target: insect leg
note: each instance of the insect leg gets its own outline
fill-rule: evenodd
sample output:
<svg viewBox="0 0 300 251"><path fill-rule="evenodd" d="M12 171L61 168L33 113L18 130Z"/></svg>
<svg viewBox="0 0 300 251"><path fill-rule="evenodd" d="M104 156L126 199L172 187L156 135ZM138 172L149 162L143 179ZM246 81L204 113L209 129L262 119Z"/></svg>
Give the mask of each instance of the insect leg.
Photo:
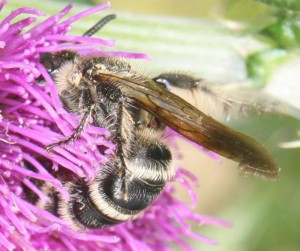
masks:
<svg viewBox="0 0 300 251"><path fill-rule="evenodd" d="M183 89L187 89L191 90L197 88L197 87L202 80L201 79L197 79L189 75L180 73L164 73L152 79L155 81L155 82L161 85L167 89L168 91L172 91L172 87L178 87Z"/></svg>
<svg viewBox="0 0 300 251"><path fill-rule="evenodd" d="M126 98L125 96L121 94L118 99L119 115L117 121L117 132L116 139L118 155L121 161L120 178L125 178L126 173L126 169L127 169L125 161L124 142L125 142L122 128L124 123L124 103L126 102ZM128 191L127 182L123 181L122 184L119 194L122 198L126 200Z"/></svg>
<svg viewBox="0 0 300 251"><path fill-rule="evenodd" d="M169 91L177 95L182 96L190 103L194 105L195 107L203 109L198 103L198 101L197 96L198 98L197 92L200 93L207 93L207 95L213 95L215 94L211 92L211 90L207 88L207 86L202 84L204 80L196 78L192 76L187 74L179 73L164 73L152 79L156 82L156 83L167 89ZM191 96L191 100L188 99L189 96Z"/></svg>
<svg viewBox="0 0 300 251"><path fill-rule="evenodd" d="M86 104L83 105L86 107L86 108L78 127L76 129L73 134L64 139L54 143L47 146L46 145L46 149L48 152L53 148L57 146L61 146L67 144L71 141L74 141L80 135L89 119L91 116L95 108L95 104L92 100L90 95L89 90L83 90L81 95L81 99L84 100L85 100Z"/></svg>
<svg viewBox="0 0 300 251"><path fill-rule="evenodd" d="M181 73L163 73L153 79L157 84L165 88L169 91L179 96L206 114L220 121L228 121L232 116L237 118L241 115L246 115L250 112L256 114L262 111L270 111L271 103L269 105L265 98L255 90L249 90L242 88L242 85L230 84L216 84L200 78L195 78L189 75Z"/></svg>

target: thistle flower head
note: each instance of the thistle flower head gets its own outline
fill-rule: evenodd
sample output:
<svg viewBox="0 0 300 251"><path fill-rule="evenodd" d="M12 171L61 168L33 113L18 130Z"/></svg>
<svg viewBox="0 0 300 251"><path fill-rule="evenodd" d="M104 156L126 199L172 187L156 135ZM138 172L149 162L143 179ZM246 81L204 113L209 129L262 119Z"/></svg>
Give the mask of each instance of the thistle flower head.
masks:
<svg viewBox="0 0 300 251"><path fill-rule="evenodd" d="M79 177L89 180L93 179L115 146L105 138L110 133L105 129L91 126L87 127L73 145L71 144L64 148L57 147L49 154L44 147L71 134L78 125L79 117L64 110L58 96L55 85L39 61L39 57L41 53L68 50L72 50L82 54L96 53L108 55L116 55L134 58L147 58L142 54L111 52L105 52L103 48L114 45L112 41L95 38L66 35L73 23L86 16L107 8L110 4L104 4L82 12L67 19L65 17L72 7L69 5L61 11L36 25L37 17L44 16L43 12L30 8L22 8L15 10L0 22L0 169L0 249L13 250L147 250L170 250L168 243L176 243L185 250L191 250L182 238L188 237L212 244L217 242L193 233L190 228L189 222L195 222L199 224L212 224L226 226L225 222L194 214L189 207L173 197L174 188L168 184L162 194L143 214L139 219L108 228L86 232L81 232L71 229L65 221L27 202L24 196L24 189L31 189L43 202L49 199L31 180L35 179L50 183L60 194L64 199L68 200L70 195L65 189L61 181L48 172L49 168L56 170L61 169L67 169ZM179 169L176 179L187 189L192 196L195 204L196 197L191 187L191 183L195 182L193 175L183 169ZM33 171L27 168L24 163L31 165L38 171ZM0 11L8 3L4 0L0 4ZM27 28L34 24L33 28Z"/></svg>

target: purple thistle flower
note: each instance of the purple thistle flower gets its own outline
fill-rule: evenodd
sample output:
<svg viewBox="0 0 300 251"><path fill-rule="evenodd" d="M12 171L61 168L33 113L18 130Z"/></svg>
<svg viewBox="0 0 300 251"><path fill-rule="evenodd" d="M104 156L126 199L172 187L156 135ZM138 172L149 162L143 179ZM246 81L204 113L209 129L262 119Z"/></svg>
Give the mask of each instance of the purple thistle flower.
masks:
<svg viewBox="0 0 300 251"><path fill-rule="evenodd" d="M85 232L81 232L71 229L65 221L27 202L24 198L24 187L33 191L43 201L47 201L48 197L32 182L32 178L47 182L54 186L64 199L68 200L70 195L63 185L61 181L48 172L45 163L55 170L60 169L68 169L79 177L83 177L88 180L93 179L101 167L107 160L106 156L114 150L114 145L105 138L110 133L102 128L87 126L74 145L70 144L64 148L58 147L54 148L52 153L45 152L45 146L69 135L74 131L80 121L77 115L67 113L63 108L57 94L55 85L39 61L39 53L67 50L74 50L81 54L114 55L133 58L148 58L142 54L118 52L105 52L103 48L114 44L115 42L96 38L66 35L73 23L82 18L109 7L109 3L91 8L63 21L62 20L72 7L69 5L61 11L26 31L23 30L35 22L37 17L44 15L43 12L30 8L21 8L14 11L0 23L0 159L0 250L109 250L113 251L130 250L170 250L168 243L176 243L184 250L192 250L183 240L184 236L212 244L216 242L192 232L188 222L194 222L201 224L212 224L222 226L229 226L226 222L194 214L188 206L172 197L174 190L171 184L167 185L162 194L142 215L139 219L108 228ZM192 204L196 204L196 196L190 184L196 182L196 178L190 173L183 169L179 169L176 178L188 191L192 199ZM24 162L29 163L38 171L36 173L24 167ZM26 14L30 16L14 22L16 17ZM0 10L7 4L4 0L0 4ZM41 76L45 79L45 83L36 80ZM107 149L104 153L100 153L99 147Z"/></svg>

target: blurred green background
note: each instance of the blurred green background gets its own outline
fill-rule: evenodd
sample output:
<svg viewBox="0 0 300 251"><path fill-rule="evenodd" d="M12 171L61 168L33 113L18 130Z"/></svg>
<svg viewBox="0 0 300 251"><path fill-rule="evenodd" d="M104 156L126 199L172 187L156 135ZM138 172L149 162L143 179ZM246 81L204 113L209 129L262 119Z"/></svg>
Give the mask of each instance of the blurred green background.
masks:
<svg viewBox="0 0 300 251"><path fill-rule="evenodd" d="M116 39L118 50L134 51L146 53L152 58L152 62L137 62L138 67L153 76L165 71L179 70L192 73L197 76L221 83L236 82L248 82L248 77L245 59L250 53L272 48L273 44L254 33L276 18L274 9L257 1L245 0L190 0L186 1L174 0L111 0L112 8L105 13L117 13L118 19L112 22L101 31L101 37ZM194 226L195 231L215 239L222 243L218 246L210 246L197 242L190 243L196 250L221 251L293 251L300 250L300 148L284 149L278 147L279 143L298 139L297 132L300 128L299 118L281 114L263 114L259 116L246 116L230 122L232 126L257 138L273 153L281 169L280 176L276 182L268 181L241 175L236 168L236 164L228 160L224 160L221 165L184 142L181 147L185 157L183 167L193 171L199 178L201 187L196 188L199 195L199 205L194 211L230 221L234 225L230 229ZM287 113L298 115L300 98L299 77L300 63L299 48L288 52L289 60L275 67L267 83L267 91L291 105ZM95 23L95 17L87 19L72 31L76 34L81 34ZM83 8L88 4L97 4L104 1L91 0L87 1L75 0L77 8ZM49 13L60 10L63 1L52 1ZM38 8L41 3L31 0L27 4ZM186 199L187 194L183 191L178 194ZM10 1L12 9L14 1Z"/></svg>

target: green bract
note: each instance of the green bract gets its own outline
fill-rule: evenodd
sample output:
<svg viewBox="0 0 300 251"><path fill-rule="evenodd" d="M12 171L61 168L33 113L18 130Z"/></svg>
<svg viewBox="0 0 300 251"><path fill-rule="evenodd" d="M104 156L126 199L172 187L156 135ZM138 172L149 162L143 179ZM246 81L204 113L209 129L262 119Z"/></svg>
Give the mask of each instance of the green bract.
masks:
<svg viewBox="0 0 300 251"><path fill-rule="evenodd" d="M278 21L264 29L262 32L262 34L266 35L272 38L277 43L278 47L289 49L298 47L300 44L300 19L298 18L296 19L288 17L285 17L278 20Z"/></svg>
<svg viewBox="0 0 300 251"><path fill-rule="evenodd" d="M261 2L281 8L284 8L294 10L300 10L300 1L298 0L258 0Z"/></svg>

